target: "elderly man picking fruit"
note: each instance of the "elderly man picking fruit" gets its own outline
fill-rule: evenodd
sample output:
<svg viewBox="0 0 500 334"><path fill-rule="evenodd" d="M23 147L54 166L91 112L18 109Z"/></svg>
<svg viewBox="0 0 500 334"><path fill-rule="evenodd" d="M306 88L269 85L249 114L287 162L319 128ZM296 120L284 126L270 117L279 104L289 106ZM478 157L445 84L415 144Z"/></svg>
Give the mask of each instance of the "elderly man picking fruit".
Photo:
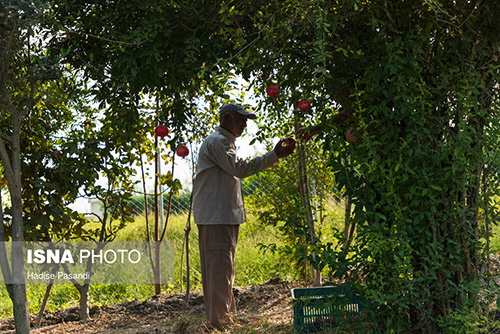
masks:
<svg viewBox="0 0 500 334"><path fill-rule="evenodd" d="M236 307L232 289L235 275L234 262L240 224L245 222L244 204L240 179L253 175L264 169L277 165L280 159L289 156L294 150L297 142L292 138L281 139L276 145L273 150L261 156L248 160L240 159L236 152L235 139L241 136L246 127L248 119L256 119L256 115L248 111L240 105L231 103L222 107L219 112L219 126L205 140L200 149L193 187L193 214L199 233L199 245L203 290L206 316L211 325L215 327L220 327L231 320L229 314L235 314Z"/></svg>

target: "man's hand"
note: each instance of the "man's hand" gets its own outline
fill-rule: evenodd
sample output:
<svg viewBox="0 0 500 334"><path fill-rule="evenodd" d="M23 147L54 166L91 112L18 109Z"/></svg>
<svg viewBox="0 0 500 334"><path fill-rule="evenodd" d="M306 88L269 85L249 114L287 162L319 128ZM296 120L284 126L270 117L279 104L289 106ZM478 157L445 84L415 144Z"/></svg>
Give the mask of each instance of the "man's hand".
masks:
<svg viewBox="0 0 500 334"><path fill-rule="evenodd" d="M312 137L323 131L323 128L319 125L315 125L307 128L301 128L297 130L296 134L297 138L304 141L305 142L309 141Z"/></svg>
<svg viewBox="0 0 500 334"><path fill-rule="evenodd" d="M291 154L295 150L296 146L296 140L292 137L287 137L289 138L282 139L277 143L274 149L275 152L278 158L282 158L286 157Z"/></svg>

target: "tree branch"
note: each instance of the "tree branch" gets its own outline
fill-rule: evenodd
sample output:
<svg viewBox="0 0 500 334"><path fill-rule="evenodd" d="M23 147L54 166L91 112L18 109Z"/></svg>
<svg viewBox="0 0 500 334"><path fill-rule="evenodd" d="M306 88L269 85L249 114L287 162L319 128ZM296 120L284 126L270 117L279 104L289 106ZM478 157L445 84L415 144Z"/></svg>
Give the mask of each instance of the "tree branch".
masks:
<svg viewBox="0 0 500 334"><path fill-rule="evenodd" d="M13 139L9 136L3 133L0 133L0 138L5 140L9 142L13 141L11 140Z"/></svg>
<svg viewBox="0 0 500 334"><path fill-rule="evenodd" d="M17 108L13 104L11 100L7 91L6 84L8 75L9 67L9 59L10 59L9 55L11 48L12 41L15 35L15 32L17 28L15 24L8 37L6 40L5 45L3 51L1 55L2 59L2 64L0 72L0 93L3 101L11 113L17 113Z"/></svg>
<svg viewBox="0 0 500 334"><path fill-rule="evenodd" d="M33 76L29 76L30 88L30 93L29 98L27 104L25 108L21 113L21 118L25 116L30 112L33 107L35 103L34 98L34 92L35 88ZM31 27L28 31L27 41L28 51L27 57L28 59L27 69L27 73L29 73L29 69L31 65L31 46L30 41Z"/></svg>
<svg viewBox="0 0 500 334"><path fill-rule="evenodd" d="M167 5L166 9L167 11L179 26L186 30L190 31L191 32L195 32L195 29L191 28L187 26L182 22L180 20L170 9Z"/></svg>
<svg viewBox="0 0 500 334"><path fill-rule="evenodd" d="M12 283L12 275L8 260L5 239L5 228L4 223L3 206L1 194L1 189L0 192L0 267L5 281L7 285Z"/></svg>
<svg viewBox="0 0 500 334"><path fill-rule="evenodd" d="M91 37L105 41L118 44L125 45L134 46L138 46L152 40L150 38L148 39L137 42L128 42L117 40L112 39L100 36L94 34L76 31L66 31L67 34L74 34L82 36Z"/></svg>

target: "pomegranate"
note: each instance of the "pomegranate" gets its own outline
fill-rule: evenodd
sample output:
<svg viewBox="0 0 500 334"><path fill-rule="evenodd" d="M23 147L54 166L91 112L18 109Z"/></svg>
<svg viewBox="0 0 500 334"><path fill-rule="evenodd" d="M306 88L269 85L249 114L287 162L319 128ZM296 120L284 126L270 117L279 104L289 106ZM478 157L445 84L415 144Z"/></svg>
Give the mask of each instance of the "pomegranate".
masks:
<svg viewBox="0 0 500 334"><path fill-rule="evenodd" d="M184 145L180 145L182 146L177 147L176 151L177 155L183 158L187 156L189 153L189 149Z"/></svg>
<svg viewBox="0 0 500 334"><path fill-rule="evenodd" d="M279 89L276 85L271 85L273 86L269 86L266 91L267 95L273 98L274 99L276 99L276 97L279 93L280 90Z"/></svg>
<svg viewBox="0 0 500 334"><path fill-rule="evenodd" d="M311 105L309 101L307 100L302 100L298 102L298 107L301 111L305 111L310 109L311 107Z"/></svg>
<svg viewBox="0 0 500 334"><path fill-rule="evenodd" d="M284 142L285 146L294 145L296 144L296 140L292 137L288 137L284 139Z"/></svg>
<svg viewBox="0 0 500 334"><path fill-rule="evenodd" d="M160 125L156 127L155 132L156 136L161 137L161 139L168 135L169 131L166 125Z"/></svg>

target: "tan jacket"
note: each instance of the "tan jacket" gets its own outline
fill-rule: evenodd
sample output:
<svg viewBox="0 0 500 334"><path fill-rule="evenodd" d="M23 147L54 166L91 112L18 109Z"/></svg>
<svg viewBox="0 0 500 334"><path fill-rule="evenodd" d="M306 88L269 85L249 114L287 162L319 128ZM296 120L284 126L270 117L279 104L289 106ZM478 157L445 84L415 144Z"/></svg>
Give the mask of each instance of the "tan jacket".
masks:
<svg viewBox="0 0 500 334"><path fill-rule="evenodd" d="M200 148L195 179L193 185L193 212L195 223L203 225L223 224L232 225L240 224L245 221L244 204L240 179L253 175L264 169L278 164L278 158L275 152L271 151L257 158L246 160L239 158L236 153L235 138L231 133L221 127L217 127L214 133L207 137Z"/></svg>

